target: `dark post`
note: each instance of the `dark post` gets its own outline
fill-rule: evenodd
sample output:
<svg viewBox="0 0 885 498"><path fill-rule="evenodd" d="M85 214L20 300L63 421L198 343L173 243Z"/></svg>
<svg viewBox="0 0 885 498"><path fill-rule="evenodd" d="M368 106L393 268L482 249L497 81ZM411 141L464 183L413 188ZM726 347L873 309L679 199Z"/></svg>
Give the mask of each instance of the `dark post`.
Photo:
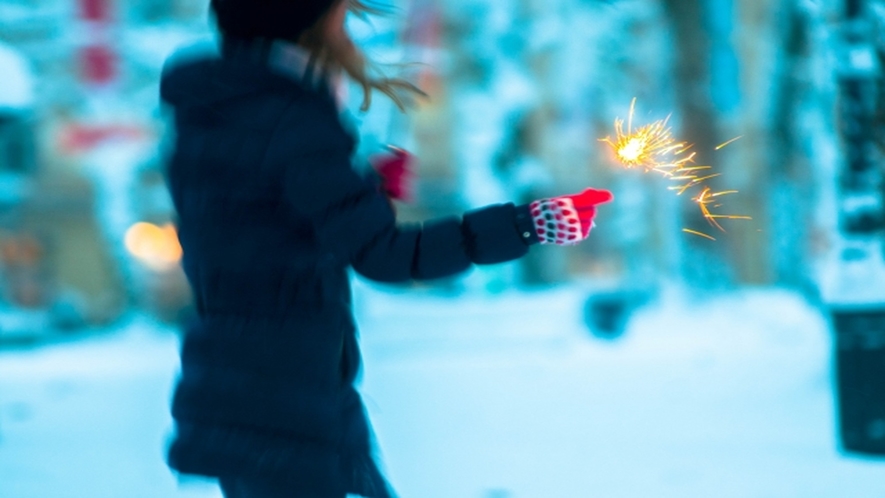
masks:
<svg viewBox="0 0 885 498"><path fill-rule="evenodd" d="M839 179L839 229L838 252L830 279L823 290L832 312L832 324L835 334L835 369L841 446L845 451L870 455L885 455L885 265L882 240L883 214L882 178L874 145L874 118L876 83L881 73L877 65L871 22L865 0L845 0L840 77L840 130L843 142L844 160Z"/></svg>

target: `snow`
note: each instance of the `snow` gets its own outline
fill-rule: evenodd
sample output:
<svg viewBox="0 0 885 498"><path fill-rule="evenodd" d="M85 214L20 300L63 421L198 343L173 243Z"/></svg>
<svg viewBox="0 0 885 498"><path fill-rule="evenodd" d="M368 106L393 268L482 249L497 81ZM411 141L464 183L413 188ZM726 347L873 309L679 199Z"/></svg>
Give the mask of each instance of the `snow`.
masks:
<svg viewBox="0 0 885 498"><path fill-rule="evenodd" d="M878 68L876 52L874 46L852 46L847 49L847 55L848 63L846 69L853 74L875 77Z"/></svg>
<svg viewBox="0 0 885 498"><path fill-rule="evenodd" d="M40 348L0 351L0 496L7 498L86 498L141 498L162 497L217 498L221 495L214 485L197 483L180 486L162 462L163 443L172 423L168 415L168 400L177 364L175 334L145 320L131 320L118 331L97 334L87 339Z"/></svg>
<svg viewBox="0 0 885 498"><path fill-rule="evenodd" d="M20 53L7 44L0 42L0 75L2 75L2 85L0 85L0 111L7 110L20 111L31 107L34 102L34 78L28 62Z"/></svg>
<svg viewBox="0 0 885 498"><path fill-rule="evenodd" d="M837 450L830 368L831 335L823 316L792 293L776 289L757 289L697 299L672 291L638 311L621 341L595 341L581 323L579 311L588 291L580 284L536 292L449 296L377 288L358 281L354 298L366 363L362 387L389 476L403 498L694 497L822 497L869 498L885 496L885 461L845 456ZM162 463L162 450L170 428L168 401L177 365L175 331L135 316L111 333L97 333L85 339L24 350L0 350L0 496L7 498L101 498L220 497L217 488L210 482L178 482Z"/></svg>
<svg viewBox="0 0 885 498"><path fill-rule="evenodd" d="M355 302L366 364L362 387L390 478L403 498L768 497L885 497L885 461L842 454L838 449L832 379L832 333L823 313L781 288L767 288L697 297L672 289L637 311L622 339L600 340L587 331L580 313L591 289L580 283L541 291L499 291L518 272L515 264L475 271L454 288L487 290L443 296L424 288L403 291L357 283ZM682 255L677 199L664 190L652 192L633 176L608 179L596 140L637 96L643 119L656 119L673 110L676 128L681 117L674 101L672 33L659 4L643 0L600 2L569 0L542 2L452 0L437 3L449 26L438 47L401 46L398 37L406 10L349 24L359 44L378 62L419 62L437 70L445 85L443 119L452 119L452 150L459 182L457 203L470 207L522 197L527 188L564 192L570 184L611 183L620 207L598 227L629 263L622 277L643 284L663 278L643 252L650 238L663 237L662 266L675 279ZM165 466L162 453L172 425L167 408L178 365L175 330L134 315L116 327L29 348L0 349L0 498L219 498L214 482L177 479ZM841 199L836 188L844 153L835 115L838 67L868 73L877 66L868 47L844 47L835 28L836 3L804 1L811 36L807 59L793 69L806 80L797 104L796 155L807 158L813 189L814 226L806 227L826 248L807 249L827 306L860 309L885 305L885 262L880 241L838 238L838 213L881 204L879 197ZM156 78L170 53L182 57L217 49L203 14L192 22L125 22L117 47L134 77L131 90L115 97L100 95L83 103L84 115L99 124L156 113ZM153 144L108 142L80 160L96 191L96 217L131 294L139 271L121 243L124 231L139 218L132 191L139 168L154 158ZM714 78L720 125L754 126L770 96L769 80L759 92L738 89L733 57L741 30L759 29L763 21L733 17L736 2L721 2L712 14ZM371 113L359 116L366 150L388 142L421 149L409 127L420 118L400 115L388 100L378 97ZM31 107L35 81L25 58L0 42L0 112ZM0 309L0 330L7 339L18 330L45 329L43 315ZM85 33L66 17L47 47L74 47ZM512 130L536 112L548 130L521 144ZM28 23L36 11L13 4L0 6L3 23ZM770 198L769 209L778 210L803 191L801 178ZM654 207L667 210L666 226L656 232L648 221ZM781 53L773 43L759 43L751 52L767 60ZM779 248L804 230L777 229ZM520 153L507 168L494 167L509 148ZM870 5L879 24L885 23L885 5Z"/></svg>
<svg viewBox="0 0 885 498"><path fill-rule="evenodd" d="M879 237L857 236L855 237L843 237L837 240L833 248L819 266L819 276L821 297L830 305L844 309L879 309L885 306L885 249Z"/></svg>

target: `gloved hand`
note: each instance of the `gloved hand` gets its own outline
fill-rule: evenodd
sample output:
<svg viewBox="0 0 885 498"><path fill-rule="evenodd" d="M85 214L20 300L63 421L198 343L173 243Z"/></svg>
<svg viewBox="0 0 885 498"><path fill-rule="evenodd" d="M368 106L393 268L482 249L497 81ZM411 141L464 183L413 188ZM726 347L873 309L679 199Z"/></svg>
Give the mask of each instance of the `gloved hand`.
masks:
<svg viewBox="0 0 885 498"><path fill-rule="evenodd" d="M375 155L369 158L370 164L380 177L381 183L381 190L391 199L399 200L407 202L412 199L411 191L413 156L405 150L391 146L387 146L391 153Z"/></svg>
<svg viewBox="0 0 885 498"><path fill-rule="evenodd" d="M597 205L613 200L613 194L608 191L589 188L578 194L543 199L535 201L530 204L530 209L536 231L541 244L574 245L587 238L592 227Z"/></svg>

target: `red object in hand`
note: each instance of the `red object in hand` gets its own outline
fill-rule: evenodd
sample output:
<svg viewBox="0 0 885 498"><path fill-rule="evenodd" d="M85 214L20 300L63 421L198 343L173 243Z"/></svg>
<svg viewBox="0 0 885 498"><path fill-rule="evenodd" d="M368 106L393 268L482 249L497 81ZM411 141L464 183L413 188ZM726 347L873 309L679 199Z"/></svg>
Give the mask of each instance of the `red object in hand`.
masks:
<svg viewBox="0 0 885 498"><path fill-rule="evenodd" d="M595 206L612 201L614 197L612 193L606 190L600 190L589 188L578 194L561 197L567 199L571 199L577 212L578 217L581 225L582 235L586 238L591 228L596 212Z"/></svg>
<svg viewBox="0 0 885 498"><path fill-rule="evenodd" d="M395 200L408 201L412 200L411 189L413 156L406 151L392 146L387 146L392 153L374 156L368 160L381 179L381 188L388 197Z"/></svg>
<svg viewBox="0 0 885 498"><path fill-rule="evenodd" d="M587 238L592 227L597 205L613 200L612 192L590 188L578 194L539 200L530 204L530 209L541 244L573 245Z"/></svg>

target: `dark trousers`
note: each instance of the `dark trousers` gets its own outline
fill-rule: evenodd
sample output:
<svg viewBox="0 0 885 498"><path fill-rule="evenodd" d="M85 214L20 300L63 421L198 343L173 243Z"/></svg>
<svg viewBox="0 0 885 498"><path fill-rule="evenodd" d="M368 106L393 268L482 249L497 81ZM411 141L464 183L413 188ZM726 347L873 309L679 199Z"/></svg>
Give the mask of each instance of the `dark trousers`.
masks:
<svg viewBox="0 0 885 498"><path fill-rule="evenodd" d="M249 480L241 478L221 478L220 485L224 498L345 498L344 494L325 495L315 494L309 494L293 489L287 488L271 483Z"/></svg>

